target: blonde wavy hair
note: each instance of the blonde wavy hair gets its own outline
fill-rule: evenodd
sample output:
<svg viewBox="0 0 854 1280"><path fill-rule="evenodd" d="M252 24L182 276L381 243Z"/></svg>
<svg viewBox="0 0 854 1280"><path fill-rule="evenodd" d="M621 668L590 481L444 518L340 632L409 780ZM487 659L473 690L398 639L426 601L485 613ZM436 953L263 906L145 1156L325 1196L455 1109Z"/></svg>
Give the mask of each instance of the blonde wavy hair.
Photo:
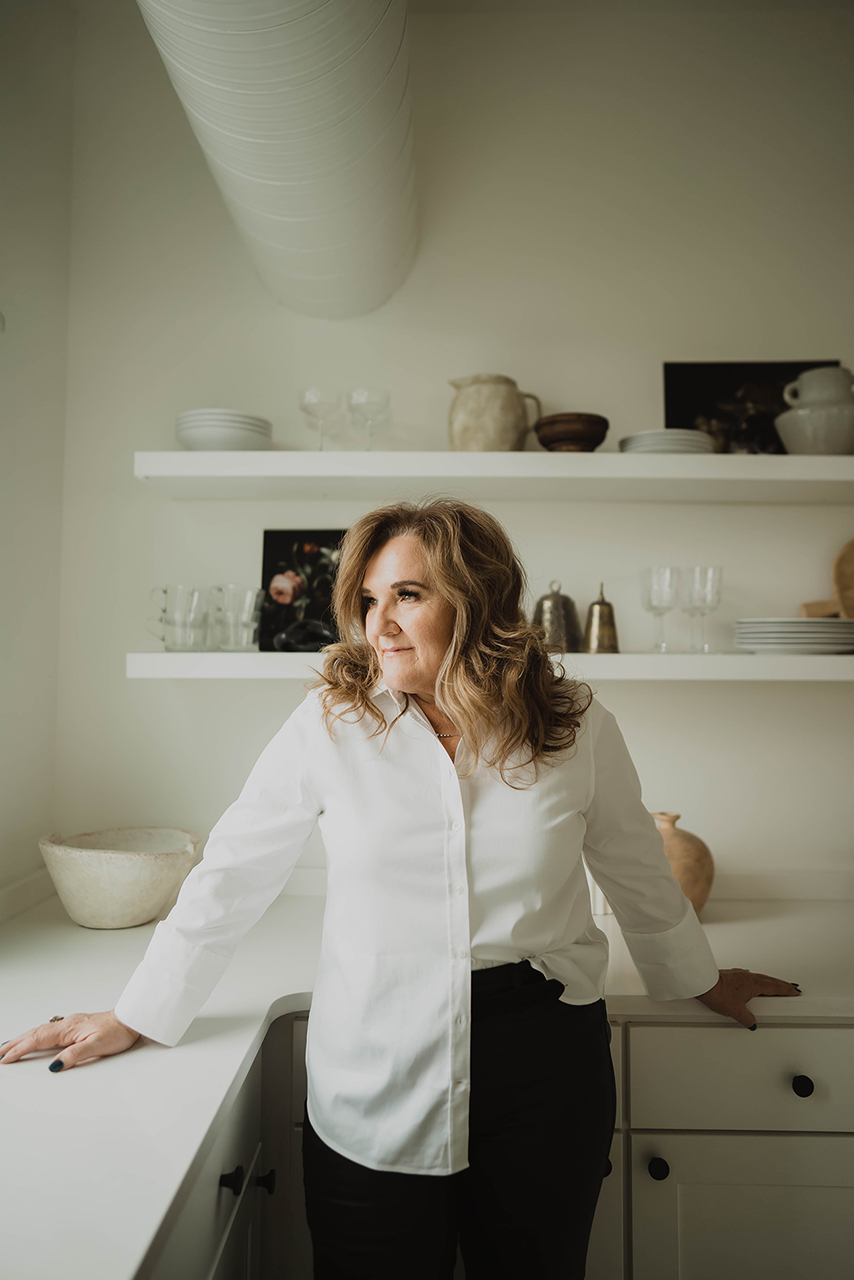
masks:
<svg viewBox="0 0 854 1280"><path fill-rule="evenodd" d="M533 764L536 781L540 763L556 764L554 757L573 748L583 715L594 698L589 686L567 678L563 665L550 660L560 649L546 641L543 627L527 622L520 606L528 581L508 536L495 517L477 506L449 498L431 498L418 503L399 502L371 511L352 524L341 541L338 569L332 595L332 610L341 641L324 647L323 675L307 687L320 690L325 726L332 737L331 719L342 719L344 707L360 720L366 715L378 724L371 737L391 728L410 705L406 694L403 708L390 724L371 697L383 675L377 654L366 637L363 581L370 559L389 540L399 536L417 537L425 559L430 585L454 607L453 635L436 679L435 703L459 730L475 757L471 768L460 776L470 776L480 759L498 769L504 783L510 759L516 757L512 770ZM485 746L494 738L494 749L488 758Z"/></svg>

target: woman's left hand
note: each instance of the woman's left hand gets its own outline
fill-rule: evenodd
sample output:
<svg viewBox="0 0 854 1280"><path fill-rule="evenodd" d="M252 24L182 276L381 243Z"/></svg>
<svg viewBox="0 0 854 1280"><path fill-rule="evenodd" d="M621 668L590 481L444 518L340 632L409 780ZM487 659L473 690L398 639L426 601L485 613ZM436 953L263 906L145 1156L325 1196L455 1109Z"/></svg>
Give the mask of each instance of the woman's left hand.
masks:
<svg viewBox="0 0 854 1280"><path fill-rule="evenodd" d="M798 985L766 975L736 968L720 971L718 983L708 991L695 997L714 1012L730 1017L751 1030L757 1027L755 1017L747 1007L747 1002L757 996L799 996L801 992Z"/></svg>

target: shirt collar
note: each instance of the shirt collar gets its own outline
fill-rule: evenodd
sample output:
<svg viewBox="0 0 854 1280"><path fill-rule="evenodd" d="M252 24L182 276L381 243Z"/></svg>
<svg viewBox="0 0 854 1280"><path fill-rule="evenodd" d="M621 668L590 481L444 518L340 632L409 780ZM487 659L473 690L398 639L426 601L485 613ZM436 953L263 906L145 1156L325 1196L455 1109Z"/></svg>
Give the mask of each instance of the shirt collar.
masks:
<svg viewBox="0 0 854 1280"><path fill-rule="evenodd" d="M395 691L390 690L383 678L380 678L374 690L375 694L388 693L398 707L402 709L404 704L403 697Z"/></svg>

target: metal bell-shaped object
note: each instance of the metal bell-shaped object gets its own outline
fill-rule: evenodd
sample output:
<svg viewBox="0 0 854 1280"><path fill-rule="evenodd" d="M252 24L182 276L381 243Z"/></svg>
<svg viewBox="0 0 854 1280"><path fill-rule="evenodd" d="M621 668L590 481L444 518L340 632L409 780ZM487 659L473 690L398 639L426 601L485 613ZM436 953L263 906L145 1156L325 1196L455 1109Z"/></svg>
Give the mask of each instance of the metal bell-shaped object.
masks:
<svg viewBox="0 0 854 1280"><path fill-rule="evenodd" d="M553 579L549 584L549 593L538 599L534 612L533 621L543 626L548 643L560 646L562 652L580 652L582 645L582 630L576 607L572 599L561 593L561 582Z"/></svg>
<svg viewBox="0 0 854 1280"><path fill-rule="evenodd" d="M605 599L603 584L600 584L600 597L590 605L584 634L583 651L589 653L615 653L619 652L613 605Z"/></svg>

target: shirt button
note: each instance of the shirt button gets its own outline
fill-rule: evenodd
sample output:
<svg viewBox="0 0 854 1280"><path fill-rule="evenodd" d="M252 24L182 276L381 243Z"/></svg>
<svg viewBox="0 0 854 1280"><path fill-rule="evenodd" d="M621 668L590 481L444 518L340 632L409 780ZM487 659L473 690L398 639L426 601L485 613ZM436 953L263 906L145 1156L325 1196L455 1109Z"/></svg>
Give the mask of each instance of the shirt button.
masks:
<svg viewBox="0 0 854 1280"><path fill-rule="evenodd" d="M462 824L458 821L455 821L452 825L452 829L456 831L457 830L461 829Z"/></svg>
<svg viewBox="0 0 854 1280"><path fill-rule="evenodd" d="M466 1022L466 1018L465 1015L459 1015L456 1020L459 1026L464 1026Z"/></svg>
<svg viewBox="0 0 854 1280"><path fill-rule="evenodd" d="M464 892L464 886L458 883L455 887L455 893L458 895L462 895Z"/></svg>
<svg viewBox="0 0 854 1280"><path fill-rule="evenodd" d="M464 949L460 949L458 953L460 959L464 959L468 958L468 951Z"/></svg>

